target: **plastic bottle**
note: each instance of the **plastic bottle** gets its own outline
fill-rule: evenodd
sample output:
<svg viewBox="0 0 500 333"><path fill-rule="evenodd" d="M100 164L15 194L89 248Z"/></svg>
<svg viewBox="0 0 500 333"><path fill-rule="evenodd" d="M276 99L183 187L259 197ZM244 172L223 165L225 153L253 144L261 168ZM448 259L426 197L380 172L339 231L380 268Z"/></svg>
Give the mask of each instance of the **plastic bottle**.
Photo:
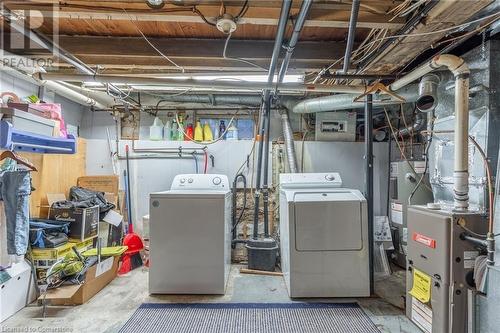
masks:
<svg viewBox="0 0 500 333"><path fill-rule="evenodd" d="M188 141L193 140L193 135L194 133L193 126L192 124L188 124L186 129L185 130L185 134L184 141Z"/></svg>
<svg viewBox="0 0 500 333"><path fill-rule="evenodd" d="M226 127L225 122L224 120L220 120L219 129L219 136L223 136L222 139L225 140L226 138Z"/></svg>
<svg viewBox="0 0 500 333"><path fill-rule="evenodd" d="M164 128L162 121L157 117L156 116L154 120L152 126L150 126L150 140L159 141L163 139L163 126Z"/></svg>
<svg viewBox="0 0 500 333"><path fill-rule="evenodd" d="M233 124L231 124L227 130L226 135L226 140L238 140L238 131L237 127Z"/></svg>
<svg viewBox="0 0 500 333"><path fill-rule="evenodd" d="M179 117L178 130L178 134L177 141L183 141L184 139L184 135L183 130L185 133L186 129L184 125L182 117Z"/></svg>
<svg viewBox="0 0 500 333"><path fill-rule="evenodd" d="M208 122L205 122L203 128L203 133L204 141L208 142L213 141L213 136L212 131Z"/></svg>
<svg viewBox="0 0 500 333"><path fill-rule="evenodd" d="M163 130L163 139L166 141L170 141L172 136L172 120L170 119L168 119L165 124Z"/></svg>
<svg viewBox="0 0 500 333"><path fill-rule="evenodd" d="M198 120L196 123L196 125L194 131L194 140L200 142L204 141L203 140L204 135L203 134L203 129L201 125L201 122Z"/></svg>
<svg viewBox="0 0 500 333"><path fill-rule="evenodd" d="M172 124L172 127L170 140L175 141L179 140L178 139L178 132L179 134L178 126L177 122L174 120Z"/></svg>

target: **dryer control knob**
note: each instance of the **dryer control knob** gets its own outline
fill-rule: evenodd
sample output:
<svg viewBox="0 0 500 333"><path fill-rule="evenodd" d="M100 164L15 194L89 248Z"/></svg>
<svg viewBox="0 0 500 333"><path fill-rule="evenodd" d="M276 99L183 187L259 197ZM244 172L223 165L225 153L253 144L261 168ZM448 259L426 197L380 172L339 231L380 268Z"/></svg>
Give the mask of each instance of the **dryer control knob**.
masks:
<svg viewBox="0 0 500 333"><path fill-rule="evenodd" d="M188 183L193 183L194 179L193 181L193 178L189 178L188 181Z"/></svg>
<svg viewBox="0 0 500 333"><path fill-rule="evenodd" d="M181 178L180 181L181 184L183 184L187 181L186 180L185 178Z"/></svg>
<svg viewBox="0 0 500 333"><path fill-rule="evenodd" d="M334 175L330 174L329 174L325 176L325 179L328 181L334 181L335 179Z"/></svg>
<svg viewBox="0 0 500 333"><path fill-rule="evenodd" d="M219 177L214 177L212 181L214 185L220 185L222 181L223 180Z"/></svg>

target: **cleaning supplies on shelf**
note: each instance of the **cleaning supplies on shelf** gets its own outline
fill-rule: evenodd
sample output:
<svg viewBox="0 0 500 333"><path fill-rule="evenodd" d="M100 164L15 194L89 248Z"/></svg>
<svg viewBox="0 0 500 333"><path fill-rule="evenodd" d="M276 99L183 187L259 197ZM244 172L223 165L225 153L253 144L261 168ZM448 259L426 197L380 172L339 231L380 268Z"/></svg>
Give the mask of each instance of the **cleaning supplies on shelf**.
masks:
<svg viewBox="0 0 500 333"><path fill-rule="evenodd" d="M218 137L223 136L222 139L225 140L226 138L226 127L225 122L224 120L220 120L219 129L219 133Z"/></svg>
<svg viewBox="0 0 500 333"><path fill-rule="evenodd" d="M226 140L237 140L239 139L238 135L238 131L237 127L233 124L231 124L227 130L226 135Z"/></svg>
<svg viewBox="0 0 500 333"><path fill-rule="evenodd" d="M203 133L204 141L208 142L213 141L213 136L211 128L207 121L206 123L205 121L203 128Z"/></svg>
<svg viewBox="0 0 500 333"><path fill-rule="evenodd" d="M184 141L184 135L183 131L186 131L186 127L185 129L184 124L182 116L179 116L178 125L178 132L177 141Z"/></svg>
<svg viewBox="0 0 500 333"><path fill-rule="evenodd" d="M168 119L165 124L163 130L163 139L166 141L170 141L172 137L172 120L170 119Z"/></svg>
<svg viewBox="0 0 500 333"><path fill-rule="evenodd" d="M201 121L200 123L199 119L196 123L196 125L194 131L194 140L200 142L204 140L203 129L201 125Z"/></svg>
<svg viewBox="0 0 500 333"><path fill-rule="evenodd" d="M188 141L193 140L194 133L193 124L188 124L186 130L185 128L185 132L184 141Z"/></svg>
<svg viewBox="0 0 500 333"><path fill-rule="evenodd" d="M156 116L154 120L152 126L150 126L150 140L157 141L159 141L163 139L163 126L164 128L162 121L157 117Z"/></svg>
<svg viewBox="0 0 500 333"><path fill-rule="evenodd" d="M177 141L178 139L178 135L179 131L177 122L174 120L173 120L171 132L171 135L169 139L172 141Z"/></svg>

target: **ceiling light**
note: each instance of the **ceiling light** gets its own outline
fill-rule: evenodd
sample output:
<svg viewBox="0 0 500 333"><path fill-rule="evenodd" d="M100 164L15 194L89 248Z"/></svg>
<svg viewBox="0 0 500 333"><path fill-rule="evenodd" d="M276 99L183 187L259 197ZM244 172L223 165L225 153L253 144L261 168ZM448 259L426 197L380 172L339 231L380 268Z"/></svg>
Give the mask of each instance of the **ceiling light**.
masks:
<svg viewBox="0 0 500 333"><path fill-rule="evenodd" d="M217 29L225 34L227 34L231 33L235 31L237 27L237 25L232 15L226 13L221 17L218 18L216 24Z"/></svg>
<svg viewBox="0 0 500 333"><path fill-rule="evenodd" d="M146 2L148 5L150 7L154 9L160 9L164 7L165 3L165 1L163 0L146 0Z"/></svg>

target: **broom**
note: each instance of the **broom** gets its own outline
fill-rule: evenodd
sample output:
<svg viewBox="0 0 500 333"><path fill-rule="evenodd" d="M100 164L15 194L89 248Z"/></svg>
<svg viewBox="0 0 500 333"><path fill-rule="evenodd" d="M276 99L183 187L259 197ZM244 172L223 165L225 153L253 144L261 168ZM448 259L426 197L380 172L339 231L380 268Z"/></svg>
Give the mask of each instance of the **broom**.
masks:
<svg viewBox="0 0 500 333"><path fill-rule="evenodd" d="M122 275L127 273L136 268L141 267L143 263L140 251L144 249L144 246L141 237L133 232L133 227L131 205L131 191L130 187L129 164L129 148L126 144L126 169L124 172L124 179L126 199L127 205L128 227L127 235L124 237L123 244L129 249L123 254L122 263L118 273Z"/></svg>

